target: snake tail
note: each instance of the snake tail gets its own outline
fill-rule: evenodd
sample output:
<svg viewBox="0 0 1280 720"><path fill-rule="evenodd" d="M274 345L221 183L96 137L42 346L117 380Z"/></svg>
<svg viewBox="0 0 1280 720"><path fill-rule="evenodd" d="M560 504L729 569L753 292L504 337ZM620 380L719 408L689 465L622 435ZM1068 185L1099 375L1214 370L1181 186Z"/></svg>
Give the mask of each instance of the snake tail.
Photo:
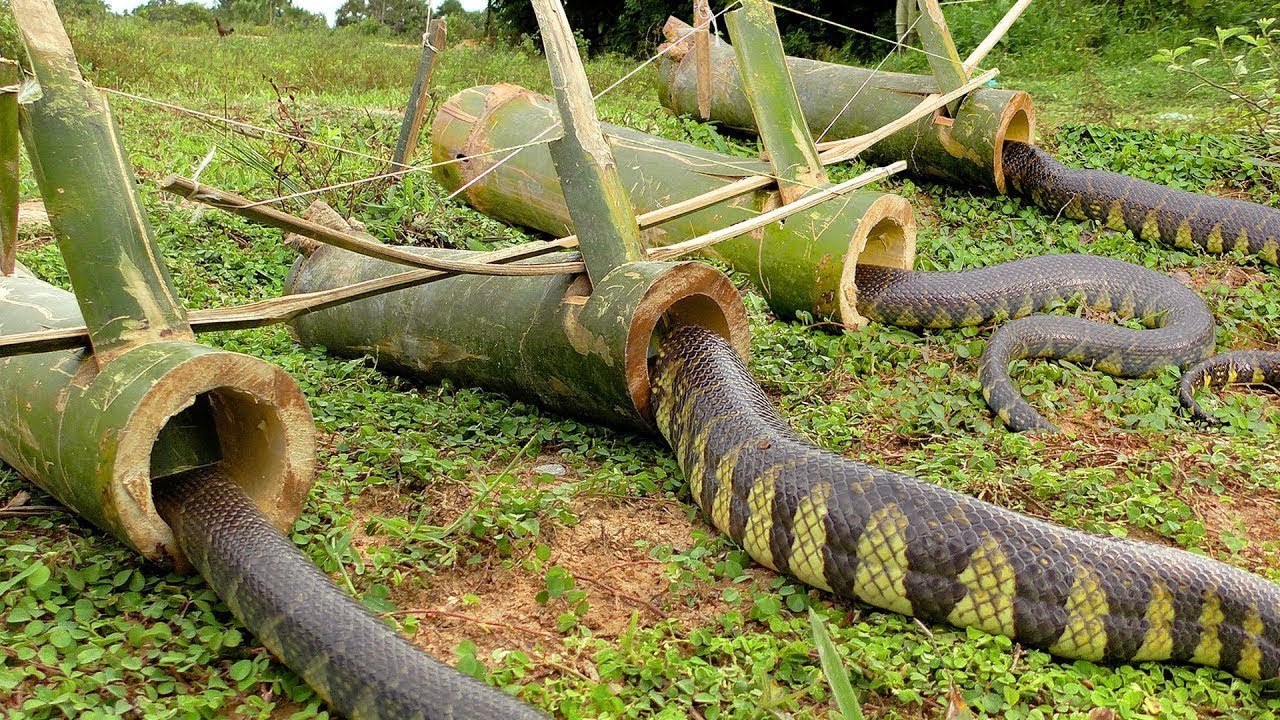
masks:
<svg viewBox="0 0 1280 720"><path fill-rule="evenodd" d="M1089 534L1049 524L895 472L862 464L816 448L791 431L728 343L706 329L680 325L665 336L654 363L652 397L658 426L673 448L695 502L718 529L743 546L756 561L820 589L925 620L981 629L1063 657L1106 662L1173 661L1217 667L1248 679L1274 679L1280 671L1280 587L1260 577L1199 555L1148 543Z"/></svg>
<svg viewBox="0 0 1280 720"><path fill-rule="evenodd" d="M913 328L953 328L1014 319L994 332L980 362L980 380L987 405L1005 424L1015 431L1056 431L1056 427L1033 408L1014 385L1009 374L1010 362L1025 358L1047 358L1086 364L1113 375L1140 378L1170 365L1184 367L1208 356L1213 350L1215 327L1211 312L1198 295L1166 275L1127 262L1082 254L1064 254L1021 259L984 268L954 272L909 271L875 266L858 266L858 312L878 322ZM1149 329L1137 330L1076 318L1032 314L1054 305L1075 300L1090 308L1140 320Z"/></svg>
<svg viewBox="0 0 1280 720"><path fill-rule="evenodd" d="M1194 394L1197 388L1213 389L1235 384L1264 385L1280 392L1280 351L1238 350L1216 355L1189 368L1181 378L1179 393L1181 405L1196 419L1211 425L1222 424L1219 420L1210 414L1195 400Z"/></svg>
<svg viewBox="0 0 1280 720"><path fill-rule="evenodd" d="M545 720L545 715L501 691L461 673L423 653L337 587L258 511L249 497L234 482L214 468L203 468L155 481L153 494L158 512L172 530L186 556L238 619L276 656L297 673L338 712L351 719L442 720Z"/></svg>
<svg viewBox="0 0 1280 720"><path fill-rule="evenodd" d="M1280 210L1246 201L1187 192L1107 171L1067 167L1041 148L1017 141L1004 141L1002 165L1009 187L1041 208L1073 218L1099 221L1116 230L1128 230L1149 243L1158 241L1182 249L1200 248L1213 254L1237 250L1253 255L1270 264L1280 264Z"/></svg>

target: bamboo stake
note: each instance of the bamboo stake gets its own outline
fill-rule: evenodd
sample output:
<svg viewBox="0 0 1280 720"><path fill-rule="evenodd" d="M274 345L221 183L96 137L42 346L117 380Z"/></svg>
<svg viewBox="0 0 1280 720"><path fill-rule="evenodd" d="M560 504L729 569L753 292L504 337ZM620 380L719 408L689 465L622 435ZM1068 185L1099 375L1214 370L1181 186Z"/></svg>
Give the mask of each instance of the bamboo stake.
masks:
<svg viewBox="0 0 1280 720"><path fill-rule="evenodd" d="M724 241L744 235L752 231L781 220L791 215L815 206L833 197L842 195L906 169L906 161L899 161L887 166L874 169L849 180L817 191L748 220L684 241L649 251L652 260L667 260L703 249Z"/></svg>
<svg viewBox="0 0 1280 720"><path fill-rule="evenodd" d="M16 62L0 57L0 106L0 274L7 276L14 274L19 200L19 138L17 93L21 80L21 70Z"/></svg>
<svg viewBox="0 0 1280 720"><path fill-rule="evenodd" d="M85 323L90 329L95 361L100 368L137 346L160 340L189 340L194 338L143 209L133 172L103 96L81 76L73 49L51 0L12 0L11 6L42 94L40 98L20 107L22 133Z"/></svg>
<svg viewBox="0 0 1280 720"><path fill-rule="evenodd" d="M933 94L927 96L911 111L872 132L852 138L817 144L823 164L829 165L850 160L869 147L937 111L937 109L954 101L984 85L999 74L999 70L994 68L975 77L953 91L941 95Z"/></svg>
<svg viewBox="0 0 1280 720"><path fill-rule="evenodd" d="M964 85L968 78L968 73L957 52L938 0L918 0L921 15L917 27L923 49L928 53L927 58L941 91L948 92ZM950 115L954 116L958 106L958 102L948 106Z"/></svg>
<svg viewBox="0 0 1280 720"><path fill-rule="evenodd" d="M620 178L614 157L602 130L591 91L576 43L560 0L531 0L540 27L563 133L562 137L549 145L574 226L577 230L589 277L594 284L619 265L646 259L646 249L628 193Z"/></svg>
<svg viewBox="0 0 1280 720"><path fill-rule="evenodd" d="M444 50L447 38L447 22L442 19L434 19L429 21L427 28L423 36L423 50L414 84L412 89L392 161L393 169L405 168L414 155L429 101L430 82L438 61L439 54Z"/></svg>
<svg viewBox="0 0 1280 720"><path fill-rule="evenodd" d="M167 192L199 201L287 232L293 232L348 251L389 262L418 268L449 272L519 277L573 273L581 271L581 263L552 263L536 266L517 265L509 266L479 262L457 261L421 255L406 249L387 245L350 234L262 205L256 205L244 197L175 175L170 175L160 182L159 187Z"/></svg>
<svg viewBox="0 0 1280 720"><path fill-rule="evenodd" d="M697 79L697 96L699 116L704 121L710 119L710 110L712 86L712 76L710 36L710 24L712 16L708 0L694 0L693 16L695 28L694 42Z"/></svg>
<svg viewBox="0 0 1280 720"><path fill-rule="evenodd" d="M779 183L780 196L784 205L792 202L819 186L826 184L827 176L807 127L786 61L772 6L765 0L743 0L743 7L725 15L747 98L751 106L760 135Z"/></svg>
<svg viewBox="0 0 1280 720"><path fill-rule="evenodd" d="M1021 14L1030 4L1032 0L1018 0L973 51L963 63L966 72L971 73L982 61L1008 31Z"/></svg>

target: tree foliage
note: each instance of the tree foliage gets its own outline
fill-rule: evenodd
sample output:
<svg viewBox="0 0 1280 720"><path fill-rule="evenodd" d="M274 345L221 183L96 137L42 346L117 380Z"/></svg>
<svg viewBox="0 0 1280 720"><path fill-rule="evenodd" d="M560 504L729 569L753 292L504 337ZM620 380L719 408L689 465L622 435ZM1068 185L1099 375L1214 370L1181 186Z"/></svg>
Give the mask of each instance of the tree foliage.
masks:
<svg viewBox="0 0 1280 720"><path fill-rule="evenodd" d="M338 9L336 16L336 25L341 26L366 24L375 22L386 27L396 35L420 33L424 30L431 7L423 0L346 0Z"/></svg>
<svg viewBox="0 0 1280 720"><path fill-rule="evenodd" d="M662 42L661 28L668 16L673 15L689 21L692 4L689 0L563 0L572 27L584 37L592 50L640 54ZM880 33L891 32L894 0L784 0L781 4L842 24ZM779 26L789 51L801 53L818 45L843 47L851 44L850 33L835 26L778 9ZM505 29L516 34L536 35L539 30L529 0L492 0L491 4L496 18ZM718 12L727 4L722 1L712 1L712 10ZM855 46L862 41L854 39Z"/></svg>

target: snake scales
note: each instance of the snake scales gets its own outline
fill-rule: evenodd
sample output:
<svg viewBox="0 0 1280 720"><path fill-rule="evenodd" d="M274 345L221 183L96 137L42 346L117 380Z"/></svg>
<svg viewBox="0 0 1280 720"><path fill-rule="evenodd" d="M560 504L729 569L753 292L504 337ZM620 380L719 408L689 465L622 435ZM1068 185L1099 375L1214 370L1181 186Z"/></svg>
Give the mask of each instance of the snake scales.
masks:
<svg viewBox="0 0 1280 720"><path fill-rule="evenodd" d="M153 493L158 512L173 531L185 555L247 628L345 717L357 720L372 718L392 720L537 720L546 716L506 694L429 657L376 618L365 607L339 590L285 537L271 525L235 483L210 466L156 481Z"/></svg>
<svg viewBox="0 0 1280 720"><path fill-rule="evenodd" d="M1173 660L1216 666L1253 680L1280 675L1280 586L1220 563L1159 546L1089 535L1053 526L916 480L818 450L791 433L727 344L709 331L680 327L663 342L654 369L653 399L659 428L672 444L699 506L758 561L817 587L922 619L976 627L1069 657L1115 661ZM354 718L471 718L493 720L545 717L534 709L423 654L338 589L263 518L233 482L207 467L157 482L154 501L188 557L245 626L343 715ZM1008 363L1022 357L1051 357L1090 363L1112 374L1137 375L1201 360L1212 350L1214 328L1208 310L1194 294L1166 277L1126 263L1087 256L1050 256L960 273L924 273L860 266L858 311L876 320L905 327L950 328L1020 317L996 331L981 362L984 394L1001 419L1016 429L1053 429L1020 396L1008 376ZM1108 173L1070 171L1032 147L1009 142L1004 153L1011 184L1040 204L1126 226L1147 238L1154 234L1216 250L1240 246L1275 264L1279 224L1247 203L1199 198ZM1183 376L1180 400L1199 417L1210 419L1191 397L1195 387L1239 382L1280 383L1280 354L1242 352L1209 358ZM1079 319L1027 315L1071 298L1154 327L1140 332ZM1160 208L1190 199L1201 203L1172 225ZM1106 191L1125 202L1081 202Z"/></svg>
<svg viewBox="0 0 1280 720"><path fill-rule="evenodd" d="M1280 210L1250 202L1182 191L1112 172L1067 167L1044 151L1027 143L1007 140L1003 146L1002 167L1010 188L1042 208L1076 219L1090 219L1102 222L1114 230L1127 229L1147 242L1161 241L1183 249L1200 248L1215 253L1237 250L1254 255L1271 264L1280 264Z"/></svg>
<svg viewBox="0 0 1280 720"><path fill-rule="evenodd" d="M1018 431L1057 429L1026 402L1008 375L1009 362L1022 358L1052 358L1090 364L1110 374L1131 377L1148 375L1170 365L1182 367L1206 358L1213 350L1215 329L1211 312L1196 294L1167 276L1127 262L1086 255L1053 255L1008 262L986 268L957 272L920 272L860 264L857 270L857 310L872 320L905 327L948 328L1019 318L995 331L981 360L980 375L986 402L1003 422ZM1143 321L1152 329L1135 330L1079 318L1030 315L1048 306L1077 298L1092 308Z"/></svg>
<svg viewBox="0 0 1280 720"><path fill-rule="evenodd" d="M815 448L792 433L726 341L706 330L683 325L668 334L654 362L652 398L658 427L673 447L695 501L716 527L742 545L756 561L824 590L929 621L980 628L1065 657L1120 662L1171 660L1217 667L1252 680L1280 675L1280 587L1252 574L1190 553L1130 540L1090 535L1045 523L897 473L861 464Z"/></svg>

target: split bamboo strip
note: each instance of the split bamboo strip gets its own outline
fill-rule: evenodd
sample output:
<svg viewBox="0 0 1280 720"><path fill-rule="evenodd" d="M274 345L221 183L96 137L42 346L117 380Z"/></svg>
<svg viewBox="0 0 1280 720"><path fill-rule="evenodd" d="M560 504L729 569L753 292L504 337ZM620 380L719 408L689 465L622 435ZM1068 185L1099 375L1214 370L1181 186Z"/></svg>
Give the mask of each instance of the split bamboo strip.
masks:
<svg viewBox="0 0 1280 720"><path fill-rule="evenodd" d="M921 13L917 27L923 49L927 54L928 61L941 91L948 92L961 86L968 80L968 72L958 54L948 28L938 0L917 0ZM954 116L958 102L949 106L950 115Z"/></svg>
<svg viewBox="0 0 1280 720"><path fill-rule="evenodd" d="M963 63L966 71L970 73L980 64L999 41L1005 35L1025 9L1029 6L1032 0L1018 0L972 52Z"/></svg>
<svg viewBox="0 0 1280 720"><path fill-rule="evenodd" d="M792 202L761 214L755 217L703 235L649 251L653 260L667 260L704 249L724 241L739 237L824 202L831 198L842 195L906 169L906 161L899 161L888 166L874 169L849 180L812 193Z"/></svg>
<svg viewBox="0 0 1280 720"><path fill-rule="evenodd" d="M373 258L408 266L445 272L507 276L529 276L579 273L582 267L580 263L557 263L538 265L501 265L488 263L450 260L440 257L424 256L402 248L386 245L327 227L251 201L239 195L171 174L160 182L159 187L167 192L199 201L285 231L297 233L324 243Z"/></svg>
<svg viewBox="0 0 1280 720"><path fill-rule="evenodd" d="M41 91L41 97L20 107L22 131L34 172L85 321L90 330L95 361L101 367L139 345L160 340L191 340L194 336L156 244L136 186L137 182L103 96L81 76L73 49L51 0L13 0L11 5Z"/></svg>
<svg viewBox="0 0 1280 720"><path fill-rule="evenodd" d="M637 225L634 209L619 174L615 159L603 132L578 48L560 0L531 0L541 32L563 135L548 146L559 175L561 187L577 232L589 278L594 284L621 265L646 259L645 244Z"/></svg>
<svg viewBox="0 0 1280 720"><path fill-rule="evenodd" d="M248 329L294 320L307 314L364 298L425 284L462 274L457 272L419 269L381 277L321 291L286 296L238 306L190 311L190 323L197 333ZM0 336L0 357L78 348L88 344L87 328L77 326ZM476 255L475 262L504 263L525 260L576 247L576 237L552 241L541 241Z"/></svg>
<svg viewBox="0 0 1280 720"><path fill-rule="evenodd" d="M709 4L709 0L693 0L693 15L695 28L694 47L697 75L697 93L699 116L704 121L710 119L710 105L712 86L712 71L710 49L710 24L713 16Z"/></svg>
<svg viewBox="0 0 1280 720"><path fill-rule="evenodd" d="M767 0L743 0L743 7L726 15L726 21L737 59L744 90L756 121L756 125L779 183L780 196L783 203L788 204L827 182L827 176L806 124L789 70L772 7Z"/></svg>
<svg viewBox="0 0 1280 720"><path fill-rule="evenodd" d="M987 83L999 74L998 68L993 68L969 80L958 88L942 95L934 94L927 96L912 110L872 132L852 138L817 144L823 164L828 165L848 161L876 143L936 112L938 108L964 96Z"/></svg>

